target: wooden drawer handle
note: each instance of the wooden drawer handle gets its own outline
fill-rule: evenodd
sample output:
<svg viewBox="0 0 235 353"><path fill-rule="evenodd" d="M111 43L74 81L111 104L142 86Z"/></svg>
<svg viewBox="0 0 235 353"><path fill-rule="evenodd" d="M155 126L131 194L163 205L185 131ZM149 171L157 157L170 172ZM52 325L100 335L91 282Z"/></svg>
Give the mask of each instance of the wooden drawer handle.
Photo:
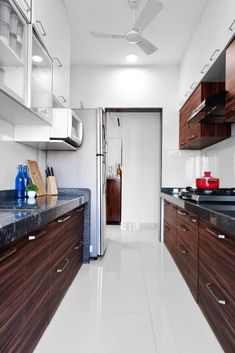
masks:
<svg viewBox="0 0 235 353"><path fill-rule="evenodd" d="M180 251L180 253L184 255L188 253L187 252L183 245L178 245L178 247Z"/></svg>
<svg viewBox="0 0 235 353"><path fill-rule="evenodd" d="M78 250L83 246L83 241L81 241L79 245L80 246L75 246L75 248L73 249Z"/></svg>
<svg viewBox="0 0 235 353"><path fill-rule="evenodd" d="M213 289L213 285L211 283L207 283L206 286L208 290L211 294L218 304L225 305L226 305L226 301L222 299L219 299L215 293L214 293Z"/></svg>
<svg viewBox="0 0 235 353"><path fill-rule="evenodd" d="M211 228L207 227L206 226L206 231L217 239L225 239L226 237L225 235L221 234L219 234Z"/></svg>
<svg viewBox="0 0 235 353"><path fill-rule="evenodd" d="M16 247L13 247L8 250L2 255L0 255L0 263L4 261L13 255L18 251Z"/></svg>
<svg viewBox="0 0 235 353"><path fill-rule="evenodd" d="M181 225L179 225L181 226L177 225L177 228L182 231L185 232L189 231L188 230L187 228Z"/></svg>
<svg viewBox="0 0 235 353"><path fill-rule="evenodd" d="M62 267L56 270L57 273L61 273L65 270L68 265L70 261L68 258L66 258L65 263Z"/></svg>
<svg viewBox="0 0 235 353"><path fill-rule="evenodd" d="M28 240L37 240L41 238L42 237L47 234L46 230L42 231L42 232L35 235L32 235L28 236Z"/></svg>
<svg viewBox="0 0 235 353"><path fill-rule="evenodd" d="M179 210L177 212L178 214L183 216L187 216L188 214Z"/></svg>
<svg viewBox="0 0 235 353"><path fill-rule="evenodd" d="M63 223L67 221L72 217L70 216L65 217L64 219L60 219L59 218L58 223Z"/></svg>

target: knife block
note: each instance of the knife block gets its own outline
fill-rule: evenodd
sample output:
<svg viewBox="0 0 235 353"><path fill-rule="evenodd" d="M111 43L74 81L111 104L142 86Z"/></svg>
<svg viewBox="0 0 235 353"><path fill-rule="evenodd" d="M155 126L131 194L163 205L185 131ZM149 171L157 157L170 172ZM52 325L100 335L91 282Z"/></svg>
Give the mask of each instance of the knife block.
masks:
<svg viewBox="0 0 235 353"><path fill-rule="evenodd" d="M50 176L48 177L47 178L47 194L50 195L58 195L57 184L56 185L56 180L55 176Z"/></svg>

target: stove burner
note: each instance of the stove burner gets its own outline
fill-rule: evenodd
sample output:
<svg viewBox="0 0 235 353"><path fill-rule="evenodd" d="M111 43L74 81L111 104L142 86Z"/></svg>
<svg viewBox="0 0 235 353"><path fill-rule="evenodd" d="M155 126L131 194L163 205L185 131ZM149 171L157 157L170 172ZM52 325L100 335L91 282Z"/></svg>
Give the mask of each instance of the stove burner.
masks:
<svg viewBox="0 0 235 353"><path fill-rule="evenodd" d="M235 188L224 188L213 190L196 189L191 187L186 187L186 189L182 189L179 194L180 198L186 199L193 200L197 202L235 202Z"/></svg>

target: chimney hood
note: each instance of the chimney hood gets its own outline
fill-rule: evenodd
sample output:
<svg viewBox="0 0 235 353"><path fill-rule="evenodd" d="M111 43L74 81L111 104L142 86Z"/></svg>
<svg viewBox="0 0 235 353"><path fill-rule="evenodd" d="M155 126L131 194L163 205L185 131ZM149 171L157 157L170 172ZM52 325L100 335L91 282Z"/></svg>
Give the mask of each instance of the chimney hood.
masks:
<svg viewBox="0 0 235 353"><path fill-rule="evenodd" d="M189 117L187 121L189 123L224 123L225 121L225 101L226 91L222 91L212 96L207 98L194 110L192 112Z"/></svg>

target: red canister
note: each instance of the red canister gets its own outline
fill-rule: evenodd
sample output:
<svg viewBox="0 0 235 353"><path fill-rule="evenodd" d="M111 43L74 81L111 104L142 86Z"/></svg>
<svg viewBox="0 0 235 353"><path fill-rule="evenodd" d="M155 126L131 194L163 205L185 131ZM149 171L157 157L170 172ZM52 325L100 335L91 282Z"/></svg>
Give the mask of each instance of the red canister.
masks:
<svg viewBox="0 0 235 353"><path fill-rule="evenodd" d="M196 187L199 189L209 190L218 189L219 187L219 179L211 176L211 172L209 171L205 171L204 173L204 177L198 178L196 180Z"/></svg>

